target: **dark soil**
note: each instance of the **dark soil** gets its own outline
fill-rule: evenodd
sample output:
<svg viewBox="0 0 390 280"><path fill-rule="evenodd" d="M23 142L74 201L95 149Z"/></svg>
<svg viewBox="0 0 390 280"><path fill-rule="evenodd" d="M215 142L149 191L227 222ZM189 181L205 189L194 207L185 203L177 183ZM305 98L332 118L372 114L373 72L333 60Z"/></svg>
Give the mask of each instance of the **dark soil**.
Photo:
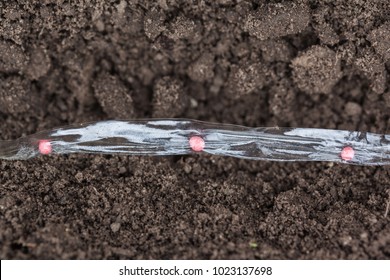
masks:
<svg viewBox="0 0 390 280"><path fill-rule="evenodd" d="M190 5L183 1L168 0L150 1L41 1L0 1L0 115L2 139L13 139L42 130L73 123L114 118L180 117L250 126L320 127L389 133L390 99L390 4L389 0L281 1L236 1L232 0L204 1ZM0 258L5 259L232 259L390 259L390 167L364 167L327 163L287 163L255 161L204 155L154 158L146 157L83 155L43 156L27 161L0 161Z"/></svg>

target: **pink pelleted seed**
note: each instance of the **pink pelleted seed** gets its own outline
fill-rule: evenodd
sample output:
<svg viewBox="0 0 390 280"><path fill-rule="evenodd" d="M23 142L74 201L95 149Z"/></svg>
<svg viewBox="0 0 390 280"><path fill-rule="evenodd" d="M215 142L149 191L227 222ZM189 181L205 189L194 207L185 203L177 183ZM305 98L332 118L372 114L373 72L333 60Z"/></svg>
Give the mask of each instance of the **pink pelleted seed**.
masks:
<svg viewBox="0 0 390 280"><path fill-rule="evenodd" d="M189 140L189 144L192 150L196 152L200 152L204 150L205 144L205 142L203 138L199 136L191 136Z"/></svg>
<svg viewBox="0 0 390 280"><path fill-rule="evenodd" d="M341 155L340 155L342 159L348 161L353 159L355 152L353 148L349 146L347 146L343 148L341 152Z"/></svg>
<svg viewBox="0 0 390 280"><path fill-rule="evenodd" d="M46 155L51 153L52 151L52 146L49 140L39 140L38 148L40 153Z"/></svg>

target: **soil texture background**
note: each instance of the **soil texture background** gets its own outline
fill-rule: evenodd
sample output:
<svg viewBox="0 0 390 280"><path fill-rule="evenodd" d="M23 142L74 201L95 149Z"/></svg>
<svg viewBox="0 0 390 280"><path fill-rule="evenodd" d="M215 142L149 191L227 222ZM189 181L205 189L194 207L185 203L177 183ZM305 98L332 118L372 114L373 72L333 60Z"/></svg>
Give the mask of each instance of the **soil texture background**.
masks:
<svg viewBox="0 0 390 280"><path fill-rule="evenodd" d="M178 117L256 127L274 126L330 128L389 133L390 97L390 1L384 0L231 1L182 1L170 0L148 1L103 0L81 1L52 0L36 1L0 1L0 127L2 140L15 139L41 130L79 122L115 119L164 118ZM0 161L0 258L5 259L390 259L390 167L366 167L327 163L292 163L253 161L205 155L161 157L142 157L74 154L58 156L51 155L25 161Z"/></svg>

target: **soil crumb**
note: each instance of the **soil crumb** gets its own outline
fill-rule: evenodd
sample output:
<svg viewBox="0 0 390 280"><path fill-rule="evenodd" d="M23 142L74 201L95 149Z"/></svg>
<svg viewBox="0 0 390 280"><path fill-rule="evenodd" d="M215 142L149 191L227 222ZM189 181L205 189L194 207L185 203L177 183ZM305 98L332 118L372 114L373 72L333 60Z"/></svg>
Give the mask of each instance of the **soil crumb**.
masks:
<svg viewBox="0 0 390 280"><path fill-rule="evenodd" d="M292 60L293 76L294 80L297 86L303 91L310 94L323 93L330 93L333 87L342 76L340 61L335 52L326 47L314 46L313 47L301 54Z"/></svg>
<svg viewBox="0 0 390 280"><path fill-rule="evenodd" d="M93 84L94 92L97 99L102 108L107 115L112 118L122 118L124 119L129 118L131 119L134 115L133 102L130 90L116 77L108 74L104 74L99 76Z"/></svg>
<svg viewBox="0 0 390 280"><path fill-rule="evenodd" d="M290 2L274 4L272 3L263 5L254 12L250 13L245 20L244 26L244 30L248 31L250 35L254 36L261 40L272 39L291 34L295 34L304 30L308 25L310 21L310 17L309 8L305 5L301 5Z"/></svg>

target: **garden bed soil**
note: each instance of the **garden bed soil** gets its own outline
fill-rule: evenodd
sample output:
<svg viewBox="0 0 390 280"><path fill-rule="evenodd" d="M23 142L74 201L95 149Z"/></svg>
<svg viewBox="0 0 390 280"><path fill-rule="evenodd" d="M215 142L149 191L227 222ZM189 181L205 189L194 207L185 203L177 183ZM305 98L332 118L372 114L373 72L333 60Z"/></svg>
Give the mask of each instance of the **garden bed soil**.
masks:
<svg viewBox="0 0 390 280"><path fill-rule="evenodd" d="M13 139L43 130L68 124L107 119L169 118L176 117L253 126L317 127L389 133L390 4L388 0L349 1L345 0L327 1L244 1L222 0L185 4L176 0L147 1L19 1L0 2L0 115L2 139ZM390 168L385 166L367 167L320 162L294 163L256 161L206 155L155 157L74 154L45 156L25 161L0 161L0 259L390 259L390 216L388 212L390 197Z"/></svg>

